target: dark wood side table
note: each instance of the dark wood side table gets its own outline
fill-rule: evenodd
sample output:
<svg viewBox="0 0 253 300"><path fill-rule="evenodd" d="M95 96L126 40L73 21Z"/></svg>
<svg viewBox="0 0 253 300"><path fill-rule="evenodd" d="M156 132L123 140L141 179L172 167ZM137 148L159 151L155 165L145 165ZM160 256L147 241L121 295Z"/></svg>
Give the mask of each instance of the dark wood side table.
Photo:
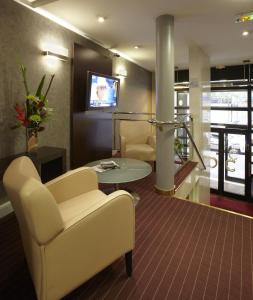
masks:
<svg viewBox="0 0 253 300"><path fill-rule="evenodd" d="M31 158L39 173L41 177L43 183L44 183L66 172L66 149L54 147L44 146L46 147L39 147L36 152L26 152L14 155L0 159L0 181L2 181L3 174L8 166L12 160L18 157L25 155Z"/></svg>

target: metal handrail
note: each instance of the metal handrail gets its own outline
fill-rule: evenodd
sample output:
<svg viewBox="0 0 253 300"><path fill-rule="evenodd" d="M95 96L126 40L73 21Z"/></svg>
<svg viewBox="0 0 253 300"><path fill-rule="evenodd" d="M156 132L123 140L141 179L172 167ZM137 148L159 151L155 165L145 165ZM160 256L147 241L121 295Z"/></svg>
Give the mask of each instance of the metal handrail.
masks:
<svg viewBox="0 0 253 300"><path fill-rule="evenodd" d="M206 167L202 157L196 144L191 134L191 133L188 128L186 124L184 123L183 122L183 127L186 131L196 152L198 156L198 157L200 160L204 169L206 170Z"/></svg>
<svg viewBox="0 0 253 300"><path fill-rule="evenodd" d="M108 111L108 113L111 113L116 115L119 114L134 115L156 115L156 113L140 112L128 112L112 111L114 112ZM191 117L191 114L189 113L174 113L174 115L188 116Z"/></svg>
<svg viewBox="0 0 253 300"><path fill-rule="evenodd" d="M150 119L152 120L147 121L153 125L157 126L161 128L163 126L169 125L173 125L175 126L171 128L173 129L178 128L184 128L186 131L187 135L188 135L191 142L203 167L206 171L206 167L204 161L196 144L194 140L190 131L189 130L186 122L170 121L161 121L154 119Z"/></svg>
<svg viewBox="0 0 253 300"><path fill-rule="evenodd" d="M128 112L112 111L114 112L107 111L108 113L112 113L113 117L114 131L114 137L113 141L114 147L115 149L116 143L116 136L115 131L116 125L116 121L146 121L150 122L150 120L148 119L139 119L119 117L118 115L141 116L139 115L149 116L153 116L156 114L154 113L135 112ZM186 122L189 124L191 124L191 122L193 119L190 113L174 113L175 116L179 116L189 117L190 121ZM182 122L174 121L174 128L172 129L181 128L182 126ZM180 157L181 161L184 161L181 159Z"/></svg>

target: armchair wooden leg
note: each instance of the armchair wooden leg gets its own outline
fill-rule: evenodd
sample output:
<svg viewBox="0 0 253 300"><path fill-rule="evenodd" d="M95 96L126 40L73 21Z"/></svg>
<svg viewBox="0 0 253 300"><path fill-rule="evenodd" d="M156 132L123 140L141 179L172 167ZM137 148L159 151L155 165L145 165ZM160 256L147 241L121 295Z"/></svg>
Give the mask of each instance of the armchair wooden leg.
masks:
<svg viewBox="0 0 253 300"><path fill-rule="evenodd" d="M131 251L127 253L126 252L125 256L126 272L129 277L131 277L132 273L132 251Z"/></svg>

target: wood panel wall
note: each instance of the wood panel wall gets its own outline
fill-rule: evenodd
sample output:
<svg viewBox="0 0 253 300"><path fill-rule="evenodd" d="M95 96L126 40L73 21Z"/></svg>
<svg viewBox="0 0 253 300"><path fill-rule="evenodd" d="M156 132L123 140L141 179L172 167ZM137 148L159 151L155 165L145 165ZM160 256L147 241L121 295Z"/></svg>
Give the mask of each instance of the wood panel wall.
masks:
<svg viewBox="0 0 253 300"><path fill-rule="evenodd" d="M89 41L87 41L87 45L85 46L74 44L73 74L71 114L71 168L76 168L84 165L89 162L100 159L111 157L112 153L112 118L110 113L106 109L102 111L86 111L87 97L87 72L90 71L112 76L112 56L110 52L104 48Z"/></svg>

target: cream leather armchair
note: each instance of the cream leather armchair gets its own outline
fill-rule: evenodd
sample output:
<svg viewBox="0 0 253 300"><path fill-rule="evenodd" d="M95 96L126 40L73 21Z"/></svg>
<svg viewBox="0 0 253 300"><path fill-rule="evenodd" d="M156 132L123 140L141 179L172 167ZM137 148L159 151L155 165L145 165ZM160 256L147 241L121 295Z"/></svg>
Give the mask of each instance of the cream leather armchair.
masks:
<svg viewBox="0 0 253 300"><path fill-rule="evenodd" d="M156 137L152 132L152 128L150 124L146 121L120 121L120 138L121 156L124 157L137 159L145 161L156 161Z"/></svg>
<svg viewBox="0 0 253 300"><path fill-rule="evenodd" d="M132 196L124 191L116 191L108 196L98 190L97 175L92 169L83 167L69 172L43 185L31 160L24 156L14 160L4 174L3 182L16 214L20 228L26 257L33 281L38 299L47 300L54 300L59 299L83 283L124 254L126 258L127 274L131 275L132 267L131 253L134 247L135 217Z"/></svg>

